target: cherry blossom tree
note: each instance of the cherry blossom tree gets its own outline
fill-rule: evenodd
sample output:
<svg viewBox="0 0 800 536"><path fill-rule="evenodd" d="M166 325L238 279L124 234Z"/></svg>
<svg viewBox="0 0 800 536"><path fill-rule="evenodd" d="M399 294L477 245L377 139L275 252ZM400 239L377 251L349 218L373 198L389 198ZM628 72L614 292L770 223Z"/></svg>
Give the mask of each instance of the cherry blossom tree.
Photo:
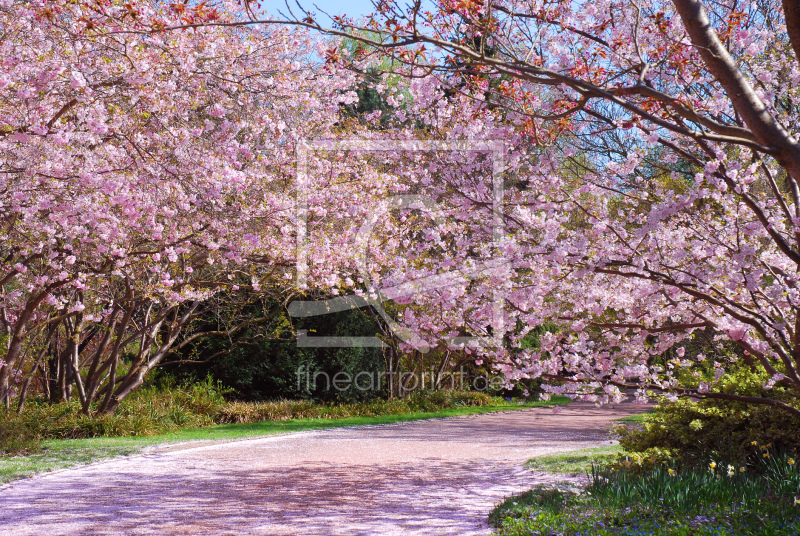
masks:
<svg viewBox="0 0 800 536"><path fill-rule="evenodd" d="M514 238L521 260L515 267L517 290L507 297L508 325L518 320L529 328L551 319L560 325L558 333L545 336L539 350L496 354L496 366L511 377L540 376L567 383L554 391L574 392L593 400L618 400L622 388L666 392L671 394L769 404L800 415L800 411L768 393L773 385L800 391L800 359L797 275L800 258L800 147L797 140L797 83L800 78L800 11L791 0L739 1L534 0L485 2L448 0L426 3L379 2L368 21L336 16L326 26L324 16L287 7L284 18L261 18L260 23L300 25L363 42L365 53L392 57L396 72L410 77L435 76L451 95L459 93L508 118L538 148L526 176L518 176L537 202L505 211L530 231ZM684 344L696 330L707 330L740 346L741 360L765 376L762 395L749 396L717 389L728 361L712 356L686 354ZM329 48L330 62L347 61L339 48ZM657 357L672 347L675 357L667 364ZM710 360L714 373L701 371Z"/></svg>
<svg viewBox="0 0 800 536"><path fill-rule="evenodd" d="M0 368L0 397L6 400L22 385L22 402L32 374L53 362L62 395L74 384L86 412L95 401L100 411L112 411L185 335L184 329L217 291L234 291L244 284L258 293L294 267L294 147L298 140L331 130L340 103L350 101L351 75L317 67L317 45L304 30L285 28L207 28L159 34L140 30L187 20L226 20L225 11L137 2L68 2L6 1L0 4L3 73L0 77L0 215L1 222L0 307L4 353Z"/></svg>
<svg viewBox="0 0 800 536"><path fill-rule="evenodd" d="M360 21L338 16L326 27L312 11L270 18L258 6L114 4L3 4L11 36L2 55L12 74L3 81L4 130L4 190L4 306L8 350L0 381L6 395L25 355L36 359L50 338L62 333L72 341L61 351L80 365L82 322L109 324L96 345L138 345L140 356L117 387L109 358L100 358L107 406L132 389L179 339L182 326L212 293L245 277L256 287L262 274L292 279L294 224L287 176L298 139L360 137L369 140L499 141L504 145L502 232L499 236L485 153L465 148L459 166L439 151L425 157L393 149L338 155L307 151L304 225L312 246L301 263L308 285L395 302L405 350L444 347L486 360L510 381L540 376L554 382L550 388L600 402L619 401L622 390L769 404L800 415L800 411L769 391L771 387L800 391L797 286L800 257L800 153L796 133L800 12L791 1L610 0L436 1L432 7L388 1L377 3L373 17ZM338 104L349 101L350 75L379 62L409 82L381 84L392 119L370 116L358 127L339 121ZM693 354L687 344L699 330L739 345L739 359L763 377L763 391L756 397L719 388L731 357ZM303 68L315 60L291 57L314 46L289 28L300 26L363 44L363 49L324 39L315 53L326 67ZM549 322L555 325L534 346L522 344L528 333ZM387 194L417 196L417 203L393 208ZM456 339L477 336L494 342L470 347ZM379 215L367 234L362 222Z"/></svg>

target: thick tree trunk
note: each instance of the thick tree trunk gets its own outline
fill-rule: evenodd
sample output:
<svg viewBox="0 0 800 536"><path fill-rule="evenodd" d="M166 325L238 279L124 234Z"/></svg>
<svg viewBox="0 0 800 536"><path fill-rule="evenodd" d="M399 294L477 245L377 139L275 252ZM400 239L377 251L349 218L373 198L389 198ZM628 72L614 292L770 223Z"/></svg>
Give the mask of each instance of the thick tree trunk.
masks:
<svg viewBox="0 0 800 536"><path fill-rule="evenodd" d="M717 79L724 89L734 108L761 145L775 148L774 156L787 171L795 182L800 182L800 145L770 113L717 35L700 0L672 0L681 18L692 43L696 48L708 70ZM791 14L796 19L800 19L796 11L800 9L796 0L784 0L784 6L791 3L794 7L787 12L787 17ZM795 26L792 31L797 35L800 30ZM796 42L793 37L792 44Z"/></svg>
<svg viewBox="0 0 800 536"><path fill-rule="evenodd" d="M787 32L794 50L796 59L800 62L800 2L797 0L783 0L783 7L787 29Z"/></svg>

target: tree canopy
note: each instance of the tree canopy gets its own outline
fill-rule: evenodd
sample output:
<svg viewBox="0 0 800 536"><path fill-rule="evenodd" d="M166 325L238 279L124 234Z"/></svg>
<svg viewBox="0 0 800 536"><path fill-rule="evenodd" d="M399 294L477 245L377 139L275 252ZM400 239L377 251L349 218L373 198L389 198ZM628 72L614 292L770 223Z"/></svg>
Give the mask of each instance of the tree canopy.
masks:
<svg viewBox="0 0 800 536"><path fill-rule="evenodd" d="M6 353L0 373L0 395L7 395L49 355L57 355L86 405L102 398L105 409L139 385L146 373L191 334L191 318L223 293L270 288L284 299L321 292L329 298L350 293L379 310L391 299L391 314L382 318L400 351L457 351L489 365L509 382L543 377L552 393L568 393L599 402L619 401L622 391L737 400L771 405L800 415L787 393L800 393L800 144L798 138L800 11L793 1L573 0L379 2L367 19L324 18L288 5L282 14L266 15L259 5L5 1L0 8L5 37L0 47L6 73L0 80L2 259L2 306ZM744 365L763 383L756 394L723 389L725 373ZM135 356L118 380L119 353L135 347ZM694 342L701 333L710 341L702 350ZM524 341L536 329L537 345Z"/></svg>

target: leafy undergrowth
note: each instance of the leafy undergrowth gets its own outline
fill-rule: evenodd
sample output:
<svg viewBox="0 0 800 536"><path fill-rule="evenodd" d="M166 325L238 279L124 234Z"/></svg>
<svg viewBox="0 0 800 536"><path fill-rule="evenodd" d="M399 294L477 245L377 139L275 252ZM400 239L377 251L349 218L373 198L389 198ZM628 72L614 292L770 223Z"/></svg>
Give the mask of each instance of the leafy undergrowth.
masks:
<svg viewBox="0 0 800 536"><path fill-rule="evenodd" d="M787 455L776 455L766 448L756 450L759 456L746 466L736 466L711 462L706 470L683 470L666 465L629 469L616 465L593 469L589 486L584 490L563 487L539 488L507 499L490 514L490 522L501 536L600 536L623 535L682 536L785 536L800 534L800 475L794 460Z"/></svg>
<svg viewBox="0 0 800 536"><path fill-rule="evenodd" d="M29 400L22 413L6 409L0 409L0 455L10 455L35 451L42 440L53 439L69 439L108 436L149 436L185 428L200 427L214 424L217 416L227 405L222 392L209 381L167 390L142 389L123 401L115 413L90 416L83 415L78 400L54 404L36 399Z"/></svg>
<svg viewBox="0 0 800 536"><path fill-rule="evenodd" d="M671 459L683 467L690 466L703 467L709 459L724 459L734 464L744 462L750 454L750 446L753 441L763 444L770 444L783 449L800 449L800 428L797 417L790 412L766 405L746 403L734 400L703 399L699 401L681 397L675 401L661 399L651 412L642 416L638 422L628 426L622 425L615 429L614 434L624 449L629 452L649 455L654 450L668 452ZM769 397L791 406L800 408L800 397L783 388L765 389L763 384L768 381L769 376L755 374L746 366L736 366L720 380L719 392L754 397Z"/></svg>
<svg viewBox="0 0 800 536"><path fill-rule="evenodd" d="M273 402L231 402L219 411L215 418L217 423L250 423L264 421L278 421L296 419L309 419L322 418L333 419L357 417L374 417L415 413L433 412L453 408L519 405L500 398L477 392L443 390L423 393L415 393L405 398L393 400L380 400L351 404L321 404L305 400L297 401L285 400Z"/></svg>

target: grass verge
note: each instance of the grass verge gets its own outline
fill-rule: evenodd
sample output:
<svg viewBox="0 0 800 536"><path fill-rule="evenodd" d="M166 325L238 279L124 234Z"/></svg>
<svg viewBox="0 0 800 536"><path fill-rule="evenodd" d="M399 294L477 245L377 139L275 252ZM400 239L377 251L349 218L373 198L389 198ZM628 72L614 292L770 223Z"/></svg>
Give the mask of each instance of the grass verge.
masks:
<svg viewBox="0 0 800 536"><path fill-rule="evenodd" d="M114 457L137 454L152 446L202 440L234 440L285 433L353 426L375 425L505 411L510 411L569 403L569 399L562 397L553 397L551 401L518 403L497 399L492 405L453 407L436 410L374 416L341 417L331 416L319 418L301 418L245 423L235 423L183 429L161 434L142 437L97 437L73 439L50 439L42 442L41 449L24 455L0 457L0 482L3 483L32 476L36 474L68 468Z"/></svg>
<svg viewBox="0 0 800 536"><path fill-rule="evenodd" d="M647 416L653 413L652 409L651 411L646 412L628 416L615 420L619 422L644 423L647 417Z"/></svg>
<svg viewBox="0 0 800 536"><path fill-rule="evenodd" d="M562 474L575 475L584 475L590 472L593 465L598 465L610 462L623 451L617 444L605 447L600 447L570 451L533 458L526 463L526 467L539 471Z"/></svg>

